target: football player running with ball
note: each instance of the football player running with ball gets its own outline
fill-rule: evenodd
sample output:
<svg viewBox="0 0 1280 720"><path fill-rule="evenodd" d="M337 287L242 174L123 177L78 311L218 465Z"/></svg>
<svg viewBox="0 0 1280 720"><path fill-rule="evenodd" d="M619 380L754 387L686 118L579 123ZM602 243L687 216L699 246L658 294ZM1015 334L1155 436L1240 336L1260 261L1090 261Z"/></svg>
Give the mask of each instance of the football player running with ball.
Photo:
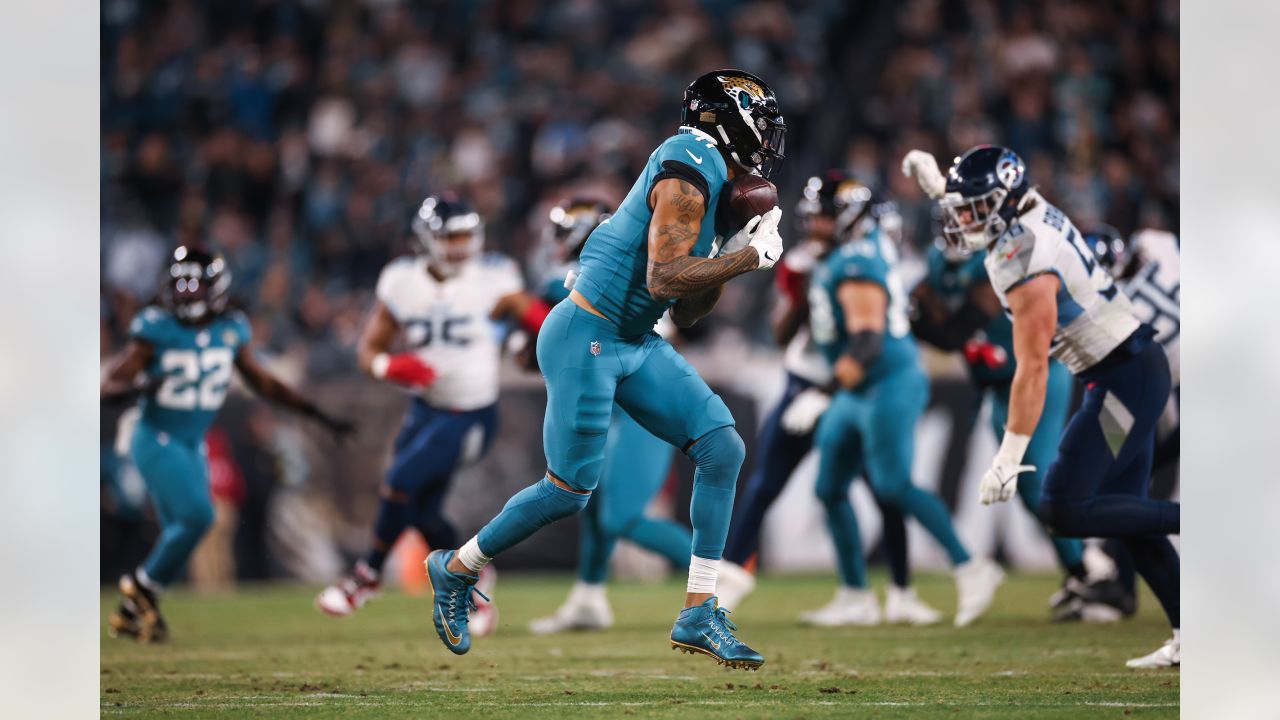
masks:
<svg viewBox="0 0 1280 720"><path fill-rule="evenodd" d="M131 321L129 344L108 361L100 388L104 401L131 400L141 392L140 417L132 433L130 451L160 520L161 535L143 564L120 579L121 604L109 619L111 635L132 637L144 644L166 640L169 630L158 606L163 590L176 579L215 518L209 486L208 449L203 439L224 401L234 367L254 393L321 423L339 439L354 431L353 423L332 417L267 371L257 360L250 345L251 329L245 313L228 308L231 274L222 257L198 247L179 246L174 252L159 293L158 304L146 307Z"/></svg>
<svg viewBox="0 0 1280 720"><path fill-rule="evenodd" d="M1012 317L1014 353L1017 365L1011 386L1008 417L1001 446L979 485L983 504L1008 500L1016 493L1018 474L1035 470L1023 460L1044 407L1051 356L1061 362L1086 385L1083 404L1068 422L1056 458L1045 474L1038 515L1054 535L1121 539L1166 612L1174 637L1150 655L1129 661L1129 667L1166 667L1180 664L1179 611L1179 558L1167 536L1180 533L1180 505L1146 497L1158 421L1168 399L1171 385L1169 364L1151 326L1139 321L1128 298L1116 286L1072 223L1030 185L1022 158L1003 146L977 146L956 159L944 179L932 155L915 149L903 159L903 173L916 176L923 190L938 201L943 212L945 241L963 252L988 251L984 266L1000 303Z"/></svg>
<svg viewBox="0 0 1280 720"><path fill-rule="evenodd" d="M434 594L433 623L442 642L455 654L467 653L471 645L467 611L478 574L493 558L548 524L582 510L600 479L614 402L645 429L688 455L696 466L690 513L694 529L686 601L671 630L671 647L707 655L730 667L759 668L764 658L734 636L735 626L715 601L716 580L745 449L728 408L672 346L653 331L656 321L668 310L677 326L689 327L712 310L726 281L750 271L770 269L782 255L778 207L753 218L716 252L716 237L728 234L717 224L717 203L728 179L753 172L769 178L782 159L784 123L774 94L759 77L737 70L720 70L700 76L685 90L680 129L654 151L637 181L614 214L591 234L581 254L581 271L568 298L555 306L539 332L536 355L548 389L543 438L548 471L537 482L513 496L499 515L459 549L435 551L428 558L428 575Z"/></svg>
<svg viewBox="0 0 1280 720"><path fill-rule="evenodd" d="M608 629L614 622L606 591L609 563L618 540L623 537L664 558L674 570L687 571L690 557L691 536L688 528L673 520L646 516L645 510L668 477L675 448L646 430L615 404L606 442L600 481L582 513L577 579L564 603L551 615L533 620L528 627L535 634ZM551 209L542 242L531 263L544 278L536 287L539 295L525 294L499 309L505 316L519 320L520 326L535 339L551 307L567 298L574 278L580 270L580 256L588 236L610 216L608 205L596 198L576 197ZM669 322L661 321L659 330L672 328Z"/></svg>
<svg viewBox="0 0 1280 720"><path fill-rule="evenodd" d="M523 282L517 265L504 255L483 252L484 240L481 216L464 200L452 192L427 197L412 222L415 255L395 259L383 269L375 289L376 303L359 343L358 358L361 369L373 377L409 389L414 396L393 447L394 456L383 487L370 550L346 578L320 592L315 605L329 616L348 616L378 594L383 566L395 542L408 527L416 528L431 548L451 548L457 544L456 532L441 511L452 477L462 468L480 459L496 435L499 363L502 349L490 315L501 303L522 293ZM496 626L496 610L485 598L476 609L477 634L486 634ZM487 569L479 591L487 594L494 581L493 570ZM399 337L407 347L398 353L391 348Z"/></svg>

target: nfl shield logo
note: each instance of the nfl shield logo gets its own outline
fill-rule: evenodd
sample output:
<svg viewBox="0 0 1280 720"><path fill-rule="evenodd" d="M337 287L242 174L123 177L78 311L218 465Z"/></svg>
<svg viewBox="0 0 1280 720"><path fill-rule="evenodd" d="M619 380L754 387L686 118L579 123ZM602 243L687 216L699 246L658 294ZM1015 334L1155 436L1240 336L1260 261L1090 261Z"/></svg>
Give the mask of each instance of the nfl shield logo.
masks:
<svg viewBox="0 0 1280 720"><path fill-rule="evenodd" d="M599 356L601 352L601 343L598 341L591 341L590 346L590 351L593 356Z"/></svg>

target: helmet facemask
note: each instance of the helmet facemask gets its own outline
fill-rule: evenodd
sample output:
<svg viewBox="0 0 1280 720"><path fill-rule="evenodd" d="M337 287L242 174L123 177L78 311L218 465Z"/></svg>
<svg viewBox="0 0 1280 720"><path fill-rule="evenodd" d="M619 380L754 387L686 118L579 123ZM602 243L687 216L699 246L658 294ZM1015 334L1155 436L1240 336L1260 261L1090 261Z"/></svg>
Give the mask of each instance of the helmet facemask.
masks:
<svg viewBox="0 0 1280 720"><path fill-rule="evenodd" d="M959 193L947 192L939 202L943 218L943 236L948 246L963 254L968 254L982 250L1002 235L1009 225L1000 212L1008 195L1008 191L1002 188L996 188L984 194L973 197L966 197Z"/></svg>
<svg viewBox="0 0 1280 720"><path fill-rule="evenodd" d="M183 324L201 324L222 313L227 307L231 275L221 256L210 256L202 251L190 251L185 247L179 247L175 251L164 285L162 301L166 308Z"/></svg>
<svg viewBox="0 0 1280 720"><path fill-rule="evenodd" d="M445 217L435 212L435 203L429 198L424 204L413 224L413 230L421 252L427 256L432 267L445 276L454 276L482 252L484 244L483 224L478 213L472 211Z"/></svg>

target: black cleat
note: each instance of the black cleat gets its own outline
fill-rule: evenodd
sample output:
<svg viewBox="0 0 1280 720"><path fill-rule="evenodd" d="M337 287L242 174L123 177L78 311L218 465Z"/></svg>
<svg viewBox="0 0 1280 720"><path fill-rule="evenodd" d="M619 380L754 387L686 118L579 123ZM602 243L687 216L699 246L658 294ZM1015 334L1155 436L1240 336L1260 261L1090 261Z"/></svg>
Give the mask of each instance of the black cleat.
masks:
<svg viewBox="0 0 1280 720"><path fill-rule="evenodd" d="M139 642L145 644L164 642L168 636L167 625L159 609L157 596L140 583L135 574L131 572L121 577L119 584L120 591L124 597L120 610L111 617L111 627L118 634L129 634ZM117 628L117 615L121 622ZM132 626L127 623L131 618Z"/></svg>

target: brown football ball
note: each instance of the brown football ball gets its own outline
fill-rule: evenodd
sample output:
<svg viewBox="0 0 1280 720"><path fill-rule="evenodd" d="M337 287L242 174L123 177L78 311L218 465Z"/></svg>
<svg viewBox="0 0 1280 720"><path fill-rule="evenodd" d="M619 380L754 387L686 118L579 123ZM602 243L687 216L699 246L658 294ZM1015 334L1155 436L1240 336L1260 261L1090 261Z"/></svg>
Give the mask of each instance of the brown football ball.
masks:
<svg viewBox="0 0 1280 720"><path fill-rule="evenodd" d="M778 205L778 189L769 181L757 175L751 174L743 174L736 177L728 183L729 186L725 192L728 204L727 220L733 231L740 229L755 216L764 214Z"/></svg>

